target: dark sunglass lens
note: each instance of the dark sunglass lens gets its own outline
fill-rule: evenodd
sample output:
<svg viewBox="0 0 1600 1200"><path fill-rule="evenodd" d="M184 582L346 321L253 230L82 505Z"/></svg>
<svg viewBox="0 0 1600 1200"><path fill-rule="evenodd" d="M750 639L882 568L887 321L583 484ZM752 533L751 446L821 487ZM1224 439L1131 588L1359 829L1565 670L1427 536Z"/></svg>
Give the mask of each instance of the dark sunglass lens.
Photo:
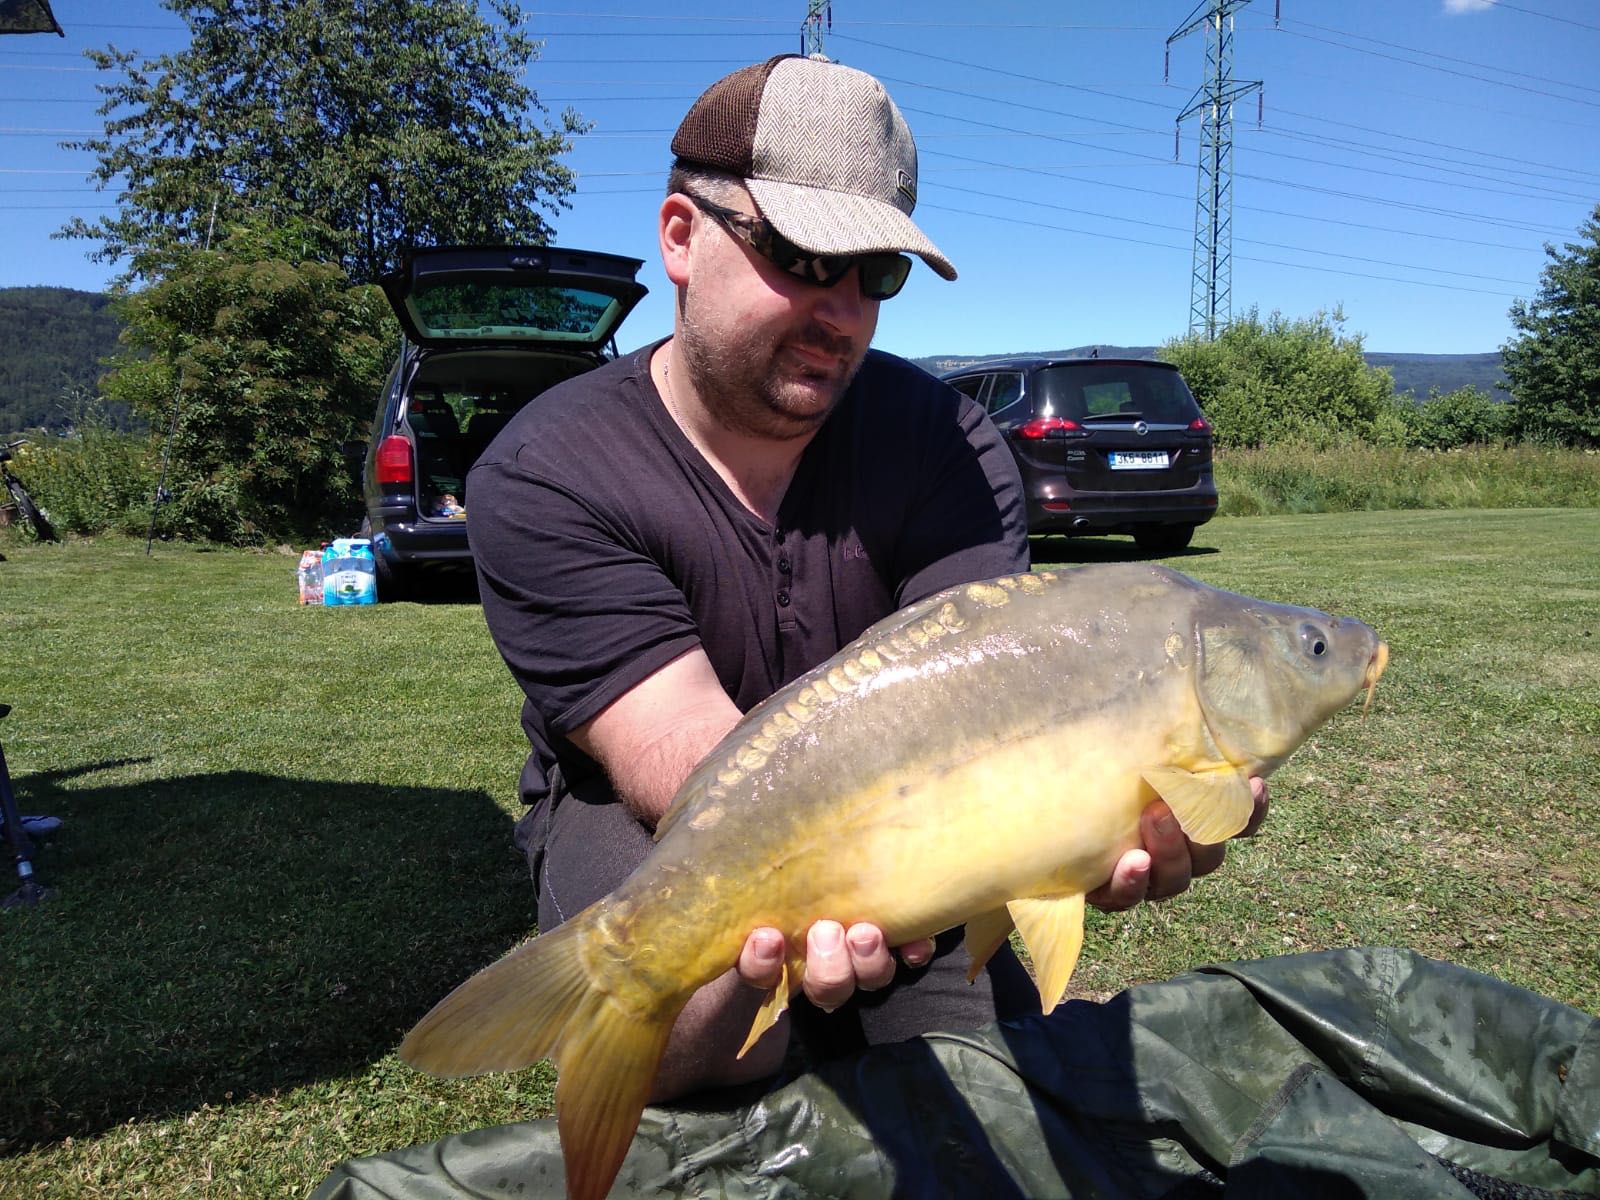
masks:
<svg viewBox="0 0 1600 1200"><path fill-rule="evenodd" d="M867 255L860 259L860 285L862 293L867 299L882 300L892 298L903 288L912 266L910 259L902 254Z"/></svg>

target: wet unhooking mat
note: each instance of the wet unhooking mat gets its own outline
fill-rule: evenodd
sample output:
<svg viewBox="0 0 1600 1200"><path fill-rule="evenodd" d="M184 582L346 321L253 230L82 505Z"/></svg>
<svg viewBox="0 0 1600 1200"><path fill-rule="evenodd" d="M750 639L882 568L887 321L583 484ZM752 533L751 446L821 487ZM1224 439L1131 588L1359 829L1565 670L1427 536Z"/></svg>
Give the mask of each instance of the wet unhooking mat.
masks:
<svg viewBox="0 0 1600 1200"><path fill-rule="evenodd" d="M1105 1003L1072 1002L1052 1014L964 1035L936 1034L831 1063L735 1108L649 1107L612 1193L615 1197L1068 1197L1077 1200L1250 1200L1600 1197L1600 1020L1522 989L1405 951L1362 948L1209 967L1127 991ZM553 1119L477 1131L341 1165L318 1189L313 1200L442 1200L446 1197L561 1197L563 1174Z"/></svg>

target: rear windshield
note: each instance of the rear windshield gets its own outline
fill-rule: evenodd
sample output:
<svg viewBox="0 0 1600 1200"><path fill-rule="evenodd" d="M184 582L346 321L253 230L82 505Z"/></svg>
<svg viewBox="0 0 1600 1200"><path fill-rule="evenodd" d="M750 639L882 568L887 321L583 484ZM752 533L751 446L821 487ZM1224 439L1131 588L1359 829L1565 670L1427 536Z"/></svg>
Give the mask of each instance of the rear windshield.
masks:
<svg viewBox="0 0 1600 1200"><path fill-rule="evenodd" d="M594 341L598 331L612 321L620 301L601 293L569 287L449 282L430 287L422 282L407 302L420 332L427 338L475 340L524 338L541 341Z"/></svg>
<svg viewBox="0 0 1600 1200"><path fill-rule="evenodd" d="M1051 406L1051 415L1082 421L1089 418L1120 416L1149 422L1186 424L1202 414L1177 369L1133 364L1050 366L1039 371L1035 379Z"/></svg>

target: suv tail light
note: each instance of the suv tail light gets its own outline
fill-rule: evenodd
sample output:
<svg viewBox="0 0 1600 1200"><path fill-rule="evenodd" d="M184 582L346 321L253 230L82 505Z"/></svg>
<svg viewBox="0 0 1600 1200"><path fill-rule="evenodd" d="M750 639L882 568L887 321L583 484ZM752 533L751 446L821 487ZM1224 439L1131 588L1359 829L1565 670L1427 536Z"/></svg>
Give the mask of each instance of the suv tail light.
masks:
<svg viewBox="0 0 1600 1200"><path fill-rule="evenodd" d="M403 435L395 434L383 439L377 450L375 461L375 476L378 484L412 484L414 476L411 444Z"/></svg>
<svg viewBox="0 0 1600 1200"><path fill-rule="evenodd" d="M1017 428L1018 436L1030 440L1039 440L1050 436L1063 437L1069 432L1080 431L1082 427L1075 421L1060 417L1035 418Z"/></svg>
<svg viewBox="0 0 1600 1200"><path fill-rule="evenodd" d="M1191 431L1208 433L1212 431L1212 425L1203 417L1196 417L1189 423L1188 428Z"/></svg>

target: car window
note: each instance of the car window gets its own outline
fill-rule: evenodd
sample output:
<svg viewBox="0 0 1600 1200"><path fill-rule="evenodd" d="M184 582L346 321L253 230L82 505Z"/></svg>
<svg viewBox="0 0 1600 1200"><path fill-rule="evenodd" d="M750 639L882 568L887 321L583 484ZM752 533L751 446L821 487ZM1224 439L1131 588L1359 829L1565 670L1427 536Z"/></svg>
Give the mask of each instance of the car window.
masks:
<svg viewBox="0 0 1600 1200"><path fill-rule="evenodd" d="M982 375L974 375L950 381L953 387L975 401L979 400L980 394L987 377Z"/></svg>
<svg viewBox="0 0 1600 1200"><path fill-rule="evenodd" d="M985 406L990 413L996 413L1016 403L1022 397L1022 378L1021 373L1007 373L995 374L993 384L985 399Z"/></svg>
<svg viewBox="0 0 1600 1200"><path fill-rule="evenodd" d="M1043 369L1035 375L1036 385L1043 389L1055 414L1074 420L1124 414L1154 423L1187 424L1201 412L1178 371L1167 367L1130 363L1082 364L1061 364Z"/></svg>

